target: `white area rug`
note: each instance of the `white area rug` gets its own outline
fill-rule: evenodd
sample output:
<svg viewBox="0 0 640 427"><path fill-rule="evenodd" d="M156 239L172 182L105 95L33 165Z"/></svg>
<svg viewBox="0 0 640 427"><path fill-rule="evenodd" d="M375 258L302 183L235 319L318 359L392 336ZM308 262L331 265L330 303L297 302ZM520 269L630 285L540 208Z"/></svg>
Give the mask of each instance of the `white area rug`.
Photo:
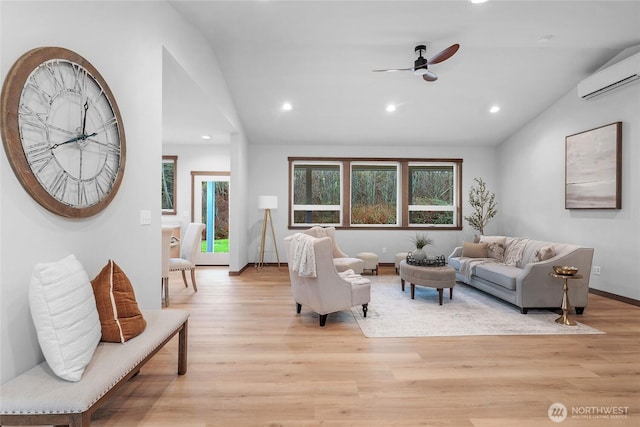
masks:
<svg viewBox="0 0 640 427"><path fill-rule="evenodd" d="M449 300L449 289L443 289L443 306L438 305L438 293L436 289L426 287L416 286L415 299L411 300L410 287L408 283L402 293L399 276L372 276L371 299L366 319L362 317L362 306L353 307L352 312L365 337L410 337L433 336L498 335L590 334L602 334L603 332L580 323L575 326L567 326L554 322L560 315L547 310L529 309L528 314L521 314L518 307L504 302L472 287L457 282L453 292L453 299ZM571 315L572 320L579 321L581 316Z"/></svg>

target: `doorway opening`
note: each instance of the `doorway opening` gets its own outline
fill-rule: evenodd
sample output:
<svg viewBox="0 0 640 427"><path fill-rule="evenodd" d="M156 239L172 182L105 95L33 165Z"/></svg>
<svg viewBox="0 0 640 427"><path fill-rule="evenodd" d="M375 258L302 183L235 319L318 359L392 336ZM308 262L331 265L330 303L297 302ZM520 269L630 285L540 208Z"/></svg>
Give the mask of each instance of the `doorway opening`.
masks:
<svg viewBox="0 0 640 427"><path fill-rule="evenodd" d="M229 210L230 176L229 172L215 172L195 171L191 173L192 195L192 221L206 224L203 233L201 250L196 260L197 265L229 265Z"/></svg>

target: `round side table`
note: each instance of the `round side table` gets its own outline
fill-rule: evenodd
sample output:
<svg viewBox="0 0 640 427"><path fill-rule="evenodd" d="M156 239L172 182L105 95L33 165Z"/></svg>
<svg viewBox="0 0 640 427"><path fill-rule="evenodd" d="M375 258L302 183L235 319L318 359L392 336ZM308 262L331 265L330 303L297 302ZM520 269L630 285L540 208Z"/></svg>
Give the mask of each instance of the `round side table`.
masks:
<svg viewBox="0 0 640 427"><path fill-rule="evenodd" d="M567 275L557 274L553 272L549 273L551 277L558 278L563 280L563 296L562 303L561 307L563 312L561 316L554 321L558 323L570 326L575 326L577 323L569 318L569 314L570 306L568 294L568 280L573 279L579 279L583 277L583 276L579 274L571 275Z"/></svg>

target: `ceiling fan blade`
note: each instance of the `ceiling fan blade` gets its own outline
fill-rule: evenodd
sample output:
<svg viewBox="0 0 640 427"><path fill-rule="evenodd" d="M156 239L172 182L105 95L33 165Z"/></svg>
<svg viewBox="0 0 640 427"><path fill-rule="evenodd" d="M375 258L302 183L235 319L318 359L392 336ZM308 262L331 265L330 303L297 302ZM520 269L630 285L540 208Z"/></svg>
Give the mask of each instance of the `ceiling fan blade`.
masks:
<svg viewBox="0 0 640 427"><path fill-rule="evenodd" d="M438 53L428 60L428 64L435 64L447 60L457 52L460 46L458 43L452 45Z"/></svg>
<svg viewBox="0 0 640 427"><path fill-rule="evenodd" d="M374 72L387 72L406 71L414 71L414 67L410 67L412 68L393 69L381 69L371 70Z"/></svg>
<svg viewBox="0 0 640 427"><path fill-rule="evenodd" d="M438 76L434 73L428 70L427 70L425 74L422 75L423 79L428 82L432 82L437 80L438 78Z"/></svg>

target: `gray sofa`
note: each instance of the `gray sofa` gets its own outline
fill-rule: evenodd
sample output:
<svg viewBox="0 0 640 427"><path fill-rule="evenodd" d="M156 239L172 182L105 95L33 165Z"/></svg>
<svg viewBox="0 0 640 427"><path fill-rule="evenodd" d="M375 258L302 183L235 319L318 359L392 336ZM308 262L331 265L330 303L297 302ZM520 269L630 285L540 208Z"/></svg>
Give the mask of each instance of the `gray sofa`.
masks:
<svg viewBox="0 0 640 427"><path fill-rule="evenodd" d="M546 242L528 239L500 236L484 237L474 246L468 243L456 248L448 258L448 264L456 270L456 279L517 306L524 315L529 308L561 308L563 280L549 276L553 271L552 266L556 265L573 266L578 268L583 278L568 280L570 305L576 309L576 313L581 314L588 303L589 281L594 249L570 244ZM484 256L476 251L483 243L488 245L488 254ZM500 242L502 238L504 255L500 256Z"/></svg>

